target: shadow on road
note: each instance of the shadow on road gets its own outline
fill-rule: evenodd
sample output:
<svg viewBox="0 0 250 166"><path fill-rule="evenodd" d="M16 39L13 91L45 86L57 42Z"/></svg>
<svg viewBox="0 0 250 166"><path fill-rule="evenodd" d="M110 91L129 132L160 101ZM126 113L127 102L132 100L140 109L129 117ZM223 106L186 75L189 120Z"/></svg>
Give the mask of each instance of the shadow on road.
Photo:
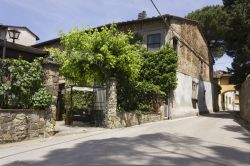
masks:
<svg viewBox="0 0 250 166"><path fill-rule="evenodd" d="M92 140L77 144L74 148L67 148L58 150L54 150L47 154L42 161L18 161L8 164L8 166L17 165L90 165L94 164L103 165L125 165L130 164L153 165L184 165L188 166L199 165L230 165L233 163L237 163L237 165L248 165L250 162L250 149L243 149L236 147L230 147L218 144L209 144L205 141L194 137L179 136L167 133L158 133L154 134L147 134L136 137L108 138L110 139Z"/></svg>
<svg viewBox="0 0 250 166"><path fill-rule="evenodd" d="M245 142L250 144L250 134L245 130L244 129L244 128L240 126L231 125L227 125L223 127L223 129L233 132L238 132L242 134L244 136L242 137L238 137L235 139L239 139Z"/></svg>
<svg viewBox="0 0 250 166"><path fill-rule="evenodd" d="M242 126L241 122L240 124L236 117L237 114L239 114L239 111L219 111L221 112L217 112L210 114L205 114L200 116L202 116L215 118L230 119L234 120L235 122L239 124L239 126L235 125L227 125L222 128L228 131L234 132L238 132L242 134L243 136L244 137L239 137L234 139L238 139L250 144L250 135L245 129L244 131L244 126Z"/></svg>
<svg viewBox="0 0 250 166"><path fill-rule="evenodd" d="M237 113L239 111L219 111L221 112L217 112L205 114L199 115L202 116L216 118L230 119L234 119L234 117Z"/></svg>

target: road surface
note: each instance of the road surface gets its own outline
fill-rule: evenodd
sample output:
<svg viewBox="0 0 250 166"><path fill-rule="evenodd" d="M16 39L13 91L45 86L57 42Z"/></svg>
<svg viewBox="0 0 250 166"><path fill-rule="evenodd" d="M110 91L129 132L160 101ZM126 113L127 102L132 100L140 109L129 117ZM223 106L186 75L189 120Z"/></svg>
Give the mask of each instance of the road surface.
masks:
<svg viewBox="0 0 250 166"><path fill-rule="evenodd" d="M0 145L0 165L46 165L44 166L53 165L57 166L66 165L89 165L93 164L110 165L125 165L129 164L150 165L183 165L187 166L200 165L204 166L209 165L250 165L250 133L233 120L233 113L229 112L221 112L219 113L196 117L167 121L156 122L128 128L110 130L108 129L90 133L61 136L57 136L47 139L39 139L10 144Z"/></svg>

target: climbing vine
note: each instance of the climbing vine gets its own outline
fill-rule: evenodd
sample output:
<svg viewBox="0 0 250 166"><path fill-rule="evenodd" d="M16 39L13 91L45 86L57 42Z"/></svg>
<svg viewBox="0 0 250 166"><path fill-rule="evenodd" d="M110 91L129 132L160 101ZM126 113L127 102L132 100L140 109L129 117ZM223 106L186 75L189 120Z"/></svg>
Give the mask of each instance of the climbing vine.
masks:
<svg viewBox="0 0 250 166"><path fill-rule="evenodd" d="M61 66L60 71L62 75L76 85L88 85L93 86L95 84L103 85L108 81L110 77L116 77L118 82L118 100L119 110L124 111L153 111L157 110L162 101L166 100L169 91L175 89L176 85L176 79L177 57L176 52L171 47L167 46L157 51L147 51L140 43L142 39L139 34L125 33L117 30L116 25L112 25L109 27L103 27L100 29L73 29L70 33L61 33L61 44L64 49L49 49L51 55Z"/></svg>
<svg viewBox="0 0 250 166"><path fill-rule="evenodd" d="M129 80L123 77L119 77L118 94L118 98L119 110L124 111L140 111L144 112L148 111L153 112L157 111L162 102L166 100L168 95L168 91L175 89L177 84L176 72L177 66L177 54L171 47L167 46L157 51L150 51L144 50L142 51L143 61L142 67L140 71L140 75L137 79Z"/></svg>
<svg viewBox="0 0 250 166"><path fill-rule="evenodd" d="M51 101L51 97L45 89L43 89L44 75L41 63L43 59L41 58L36 58L33 62L29 62L25 60L19 59L0 59L0 80L1 78L0 87L0 107L3 108L43 108L48 106L50 101Z"/></svg>

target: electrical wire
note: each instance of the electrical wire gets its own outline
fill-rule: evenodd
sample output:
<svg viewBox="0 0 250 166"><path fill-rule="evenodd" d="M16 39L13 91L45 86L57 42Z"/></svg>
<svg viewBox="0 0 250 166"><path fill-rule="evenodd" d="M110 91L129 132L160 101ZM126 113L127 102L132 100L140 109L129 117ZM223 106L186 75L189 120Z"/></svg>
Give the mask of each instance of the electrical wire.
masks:
<svg viewBox="0 0 250 166"><path fill-rule="evenodd" d="M178 40L184 44L192 51L193 51L198 58L208 65L209 65L203 58L199 52L200 51L198 51L189 45L188 43L176 30L169 24L168 23L159 10L155 4L153 0L150 0L154 7L157 11L159 15L160 15L163 20L164 24L168 27L170 27L168 28L172 31L173 35L174 33L178 35L179 36ZM200 55L201 56L197 56L196 53ZM208 60L207 58L206 60Z"/></svg>

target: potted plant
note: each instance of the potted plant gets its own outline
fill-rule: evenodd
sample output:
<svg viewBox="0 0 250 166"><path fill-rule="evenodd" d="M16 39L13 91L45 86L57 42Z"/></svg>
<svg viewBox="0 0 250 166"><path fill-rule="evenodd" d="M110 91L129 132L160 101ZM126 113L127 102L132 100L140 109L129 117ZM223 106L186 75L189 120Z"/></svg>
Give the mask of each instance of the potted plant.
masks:
<svg viewBox="0 0 250 166"><path fill-rule="evenodd" d="M63 118L65 122L65 125L71 125L73 121L71 114L71 112L69 111L65 111L67 112L63 114Z"/></svg>

